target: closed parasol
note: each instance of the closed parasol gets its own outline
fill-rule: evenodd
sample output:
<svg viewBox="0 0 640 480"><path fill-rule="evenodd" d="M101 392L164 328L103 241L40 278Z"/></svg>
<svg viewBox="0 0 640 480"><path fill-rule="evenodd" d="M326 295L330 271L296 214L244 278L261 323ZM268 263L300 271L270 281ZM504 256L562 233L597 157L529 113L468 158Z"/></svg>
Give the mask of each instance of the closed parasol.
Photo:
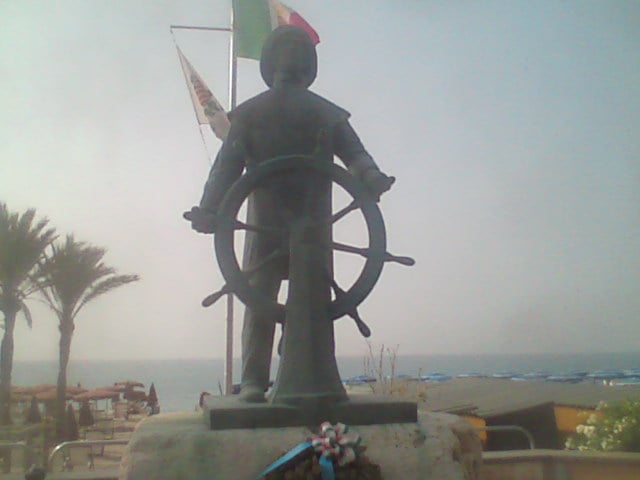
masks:
<svg viewBox="0 0 640 480"><path fill-rule="evenodd" d="M69 403L67 407L66 413L65 424L65 441L73 441L79 438L78 424L76 420L75 411L72 403Z"/></svg>
<svg viewBox="0 0 640 480"><path fill-rule="evenodd" d="M147 396L147 404L150 406L154 406L158 404L158 399L154 383L152 383L150 387L149 392Z"/></svg>
<svg viewBox="0 0 640 480"><path fill-rule="evenodd" d="M41 423L42 419L39 408L37 399L34 395L31 399L30 407L27 413L25 420L25 424L34 424Z"/></svg>
<svg viewBox="0 0 640 480"><path fill-rule="evenodd" d="M154 383L152 383L147 396L147 404L150 409L150 415L159 414L160 408L156 391Z"/></svg>
<svg viewBox="0 0 640 480"><path fill-rule="evenodd" d="M79 414L78 423L80 427L85 427L92 426L95 422L95 420L88 401L83 401L79 410Z"/></svg>

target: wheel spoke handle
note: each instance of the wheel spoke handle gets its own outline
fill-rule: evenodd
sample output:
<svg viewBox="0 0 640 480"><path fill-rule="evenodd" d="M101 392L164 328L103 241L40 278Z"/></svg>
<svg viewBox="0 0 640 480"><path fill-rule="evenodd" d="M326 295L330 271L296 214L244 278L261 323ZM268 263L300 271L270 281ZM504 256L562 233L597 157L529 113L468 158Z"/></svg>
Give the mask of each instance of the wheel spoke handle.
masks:
<svg viewBox="0 0 640 480"><path fill-rule="evenodd" d="M336 242L332 242L332 248L335 250L358 254L366 258L369 258L379 254L379 253L366 248L356 247ZM412 266L416 263L413 258L406 256L397 256L393 255L388 252L383 252L382 257L385 262L393 262L408 266Z"/></svg>
<svg viewBox="0 0 640 480"><path fill-rule="evenodd" d="M366 338L370 337L371 333L370 328L366 324L360 317L356 307L348 312L347 313L355 322L358 329L362 335ZM331 284L335 294L337 298L345 296L346 292L338 286L334 279L331 279Z"/></svg>
<svg viewBox="0 0 640 480"><path fill-rule="evenodd" d="M347 314L355 321L357 327L360 332L365 338L369 338L371 334L371 330L361 318L356 308Z"/></svg>
<svg viewBox="0 0 640 480"><path fill-rule="evenodd" d="M231 289L228 284L225 284L220 290L209 295L202 300L201 305L204 307L208 307L212 305L218 301L221 297L227 294L231 293Z"/></svg>
<svg viewBox="0 0 640 480"><path fill-rule="evenodd" d="M223 296L230 293L233 293L231 287L226 283L220 290L209 295L202 300L201 305L204 307L209 307L215 303ZM242 272L248 275L251 275L264 266L279 257L285 256L287 253L281 250L275 250L260 262L249 269Z"/></svg>

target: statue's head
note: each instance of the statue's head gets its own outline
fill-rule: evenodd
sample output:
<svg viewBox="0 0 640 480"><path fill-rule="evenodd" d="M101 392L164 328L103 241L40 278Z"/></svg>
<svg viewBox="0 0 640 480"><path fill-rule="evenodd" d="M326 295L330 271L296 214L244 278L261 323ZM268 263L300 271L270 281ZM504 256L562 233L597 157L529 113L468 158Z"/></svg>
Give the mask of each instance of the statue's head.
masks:
<svg viewBox="0 0 640 480"><path fill-rule="evenodd" d="M308 87L313 83L317 73L317 57L315 47L309 35L299 27L291 26L280 26L273 31L266 40L263 47L260 64L261 75L266 84L270 87L284 84Z"/></svg>

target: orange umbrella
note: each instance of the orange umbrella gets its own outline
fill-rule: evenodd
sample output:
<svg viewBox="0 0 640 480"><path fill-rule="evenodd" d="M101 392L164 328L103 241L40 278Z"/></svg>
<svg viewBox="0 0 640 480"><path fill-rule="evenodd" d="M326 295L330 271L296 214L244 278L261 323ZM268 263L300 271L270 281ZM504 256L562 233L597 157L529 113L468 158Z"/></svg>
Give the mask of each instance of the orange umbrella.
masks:
<svg viewBox="0 0 640 480"><path fill-rule="evenodd" d="M111 399L119 396L118 393L111 390L103 389L94 389L74 396L73 399L80 402L91 400L98 400Z"/></svg>
<svg viewBox="0 0 640 480"><path fill-rule="evenodd" d="M26 391L26 387L19 387L11 386L11 403L17 403L30 401L33 395L28 393L28 391Z"/></svg>
<svg viewBox="0 0 640 480"><path fill-rule="evenodd" d="M39 392L34 395L38 401L51 401L56 399L57 395L57 390L55 387L54 389L46 390ZM65 401L70 399L74 397L68 390L65 394Z"/></svg>
<svg viewBox="0 0 640 480"><path fill-rule="evenodd" d="M11 387L11 391L12 395L15 394L21 395L24 394L29 394L30 387L25 387L12 385Z"/></svg>
<svg viewBox="0 0 640 480"><path fill-rule="evenodd" d="M85 388L78 385L79 386L67 386L67 393L69 393L72 395L76 395L87 392L89 390Z"/></svg>
<svg viewBox="0 0 640 480"><path fill-rule="evenodd" d="M116 382L115 385L122 385L126 387L139 387L143 388L145 387L144 383L137 381L125 380L127 381Z"/></svg>
<svg viewBox="0 0 640 480"><path fill-rule="evenodd" d="M39 385L35 385L32 387L26 387L30 394L31 393L38 393L43 392L49 390L55 390L56 386L51 383L43 383Z"/></svg>
<svg viewBox="0 0 640 480"><path fill-rule="evenodd" d="M128 387L127 387L123 385L111 385L107 386L97 387L97 389L105 390L109 390L114 392L121 393L127 391Z"/></svg>
<svg viewBox="0 0 640 480"><path fill-rule="evenodd" d="M147 394L143 391L133 391L125 393L124 397L126 400L133 401L142 401L147 399Z"/></svg>

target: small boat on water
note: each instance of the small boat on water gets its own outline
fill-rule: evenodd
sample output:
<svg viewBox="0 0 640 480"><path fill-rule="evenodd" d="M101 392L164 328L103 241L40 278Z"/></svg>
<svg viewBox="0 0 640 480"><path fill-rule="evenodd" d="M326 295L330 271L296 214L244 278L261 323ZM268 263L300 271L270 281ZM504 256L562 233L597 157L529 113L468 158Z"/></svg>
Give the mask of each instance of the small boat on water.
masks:
<svg viewBox="0 0 640 480"><path fill-rule="evenodd" d="M470 372L468 373L462 373L457 375L457 378L483 378L487 376L479 372Z"/></svg>
<svg viewBox="0 0 640 480"><path fill-rule="evenodd" d="M520 375L518 372L510 371L504 371L502 372L497 372L491 375L492 378L503 379L511 379Z"/></svg>
<svg viewBox="0 0 640 480"><path fill-rule="evenodd" d="M452 379L452 377L443 373L438 372L435 372L420 376L420 380L422 381L429 382L444 382Z"/></svg>
<svg viewBox="0 0 640 480"><path fill-rule="evenodd" d="M342 381L346 385L359 385L369 383L373 383L377 381L375 377L367 375L356 375L358 376L351 377L344 380Z"/></svg>
<svg viewBox="0 0 640 480"><path fill-rule="evenodd" d="M565 374L551 375L545 378L545 381L549 382L564 383L579 383L584 380L584 376L574 374L570 373Z"/></svg>
<svg viewBox="0 0 640 480"><path fill-rule="evenodd" d="M532 381L539 380L543 380L552 375L550 372L544 371L535 371L524 374L511 378L514 380Z"/></svg>

